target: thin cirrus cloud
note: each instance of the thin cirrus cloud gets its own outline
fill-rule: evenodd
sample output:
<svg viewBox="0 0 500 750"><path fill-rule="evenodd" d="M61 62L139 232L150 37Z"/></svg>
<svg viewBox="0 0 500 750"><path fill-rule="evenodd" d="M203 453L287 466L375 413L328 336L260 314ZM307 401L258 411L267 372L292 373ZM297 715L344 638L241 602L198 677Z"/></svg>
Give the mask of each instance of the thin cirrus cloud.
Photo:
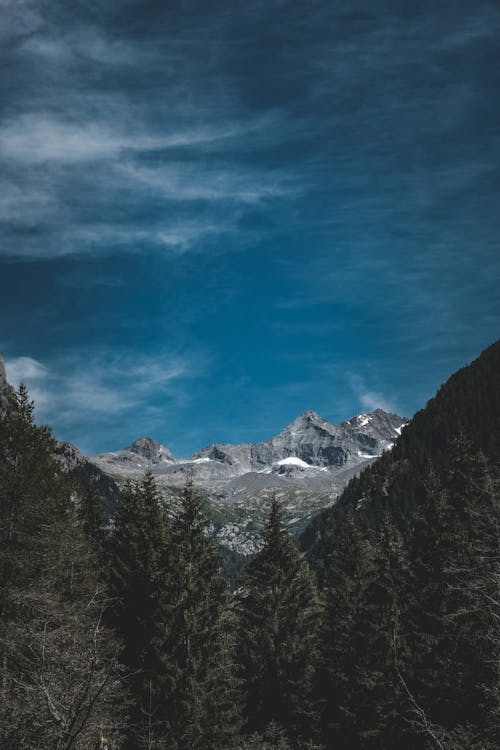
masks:
<svg viewBox="0 0 500 750"><path fill-rule="evenodd" d="M200 149L228 138L237 140L250 132L258 132L264 126L259 122L210 126L159 134L137 125L126 133L115 111L112 120L73 124L39 114L26 114L4 124L0 129L0 156L6 166L3 191L0 200L0 222L4 222L4 234L0 249L0 254L21 257L54 258L70 255L116 252L117 248L131 252L141 252L143 247L186 252L208 237L223 236L233 229L239 218L240 208L297 194L297 185L281 171L229 165L223 159L199 160ZM147 220L131 224L123 210L117 211L119 204L148 212ZM139 162L148 152L162 152L161 162L153 167ZM218 205L214 210L192 212L188 206L194 202ZM194 155L183 161L176 159L175 154L188 147L195 150ZM39 226L39 233L21 234L14 228ZM81 218L82 199L85 203L84 223Z"/></svg>
<svg viewBox="0 0 500 750"><path fill-rule="evenodd" d="M350 385L359 402L360 406L364 409L370 411L381 408L389 412L398 413L398 409L392 398L389 398L381 392L368 387L364 378L354 374L349 377Z"/></svg>
<svg viewBox="0 0 500 750"><path fill-rule="evenodd" d="M131 352L119 352L112 355L108 352L100 356L91 355L87 358L71 357L64 361L53 362L50 366L34 358L27 356L8 358L5 362L8 381L16 388L22 381L27 386L36 406L38 420L50 422L67 431L76 431L84 413L95 425L109 423L124 417L131 422L140 425L141 421L138 412L146 411L150 424L154 424L156 418L166 413L170 404L183 402L187 397L185 386L192 378L197 369L194 361L180 356L143 356L137 360ZM154 395L161 403L157 410L150 405L150 398Z"/></svg>
<svg viewBox="0 0 500 750"><path fill-rule="evenodd" d="M72 410L82 412L89 444L111 430L103 405L117 424L128 424L125 404L133 411L136 437L142 420L157 418L153 385L142 391L114 362L123 340L152 366L153 351L210 351L215 363L211 377L198 383L184 420L203 432L203 419L224 431L233 423L251 434L259 419L265 436L282 427L292 414L311 407L341 419L377 405L412 414L448 374L498 336L498 184L498 52L499 8L488 0L420 4L352 1L347 2L267 0L170 3L96 0L69 5L63 0L1 0L3 72L0 81L0 285L6 353L44 353L28 373L45 409L50 402L69 425ZM188 372L169 381L164 408L187 397ZM333 361L339 368L335 375L317 369ZM94 356L97 344L110 347L110 356ZM78 439L76 421L63 433Z"/></svg>
<svg viewBox="0 0 500 750"><path fill-rule="evenodd" d="M18 53L20 56L27 55L37 58L43 62L52 62L59 65L71 63L78 59L86 59L100 64L113 65L133 65L137 63L137 51L123 41L111 38L95 25L77 25L74 29L68 32L65 37L61 37L56 30L47 32L43 35L29 37L21 43Z"/></svg>
<svg viewBox="0 0 500 750"><path fill-rule="evenodd" d="M225 201L247 203L251 204L275 197L293 196L299 192L298 188L289 177L282 172L270 170L260 172L249 169L230 170L227 165L221 164L204 168L194 164L188 165L177 162L154 168L131 164L120 167L120 173L131 183L173 200Z"/></svg>
<svg viewBox="0 0 500 750"><path fill-rule="evenodd" d="M83 124L73 123L54 118L43 112L23 114L4 123L0 130L0 153L6 160L23 162L28 164L53 163L72 164L81 162L116 158L123 152L144 152L211 143L240 135L249 128L230 125L217 128L205 127L170 132L163 135L141 132L138 125L136 133L126 133L120 122L105 122L93 121Z"/></svg>

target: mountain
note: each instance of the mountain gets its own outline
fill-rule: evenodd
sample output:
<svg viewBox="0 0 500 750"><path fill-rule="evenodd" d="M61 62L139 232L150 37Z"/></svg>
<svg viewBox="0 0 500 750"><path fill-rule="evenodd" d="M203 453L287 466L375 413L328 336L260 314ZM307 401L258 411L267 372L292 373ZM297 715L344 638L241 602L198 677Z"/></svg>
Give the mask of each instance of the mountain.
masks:
<svg viewBox="0 0 500 750"><path fill-rule="evenodd" d="M97 488L107 514L112 516L124 482L129 479L139 479L147 470L153 473L168 507L175 507L187 477L191 477L204 497L213 535L222 546L238 554L248 554L255 551L271 493L283 503L285 519L291 531L298 534L314 515L334 502L348 481L393 445L408 420L376 408L373 412L358 415L338 425L332 424L313 411L305 411L278 434L264 442L242 444L214 443L198 451L188 458L176 458L169 449L149 436L140 438L125 448L91 457L86 456L70 443L56 442L56 453L63 467L73 478L77 488L84 493L92 482ZM7 408L13 391L6 378L5 368L0 358L0 410Z"/></svg>
<svg viewBox="0 0 500 750"><path fill-rule="evenodd" d="M332 504L346 483L362 469L393 446L408 420L376 408L373 412L359 415L338 425L332 424L313 411L305 411L277 435L264 442L249 444L214 443L198 451L188 458L175 458L169 449L149 437L139 439L126 448L97 455L89 459L104 473L118 483L131 478L139 478L146 470L153 473L167 501L174 502L188 475L204 493L216 540L230 549L246 554L255 550L262 520L266 512L270 494L276 494L285 506L285 519L293 531L298 531L321 509Z"/></svg>
<svg viewBox="0 0 500 750"><path fill-rule="evenodd" d="M0 413L5 410L8 406L8 401L12 398L13 394L13 390L11 386L7 382L5 366L2 358L0 356Z"/></svg>
<svg viewBox="0 0 500 750"><path fill-rule="evenodd" d="M102 469L118 475L140 475L147 469L159 477L172 479L176 476L188 473L196 480L203 482L232 479L253 473L270 474L301 479L318 476L318 472L333 474L339 473L376 458L393 445L407 421L399 416L377 409L369 414L362 414L338 425L333 425L313 411L304 412L281 432L267 441L253 444L214 443L197 452L187 459L176 459L169 449L149 437L138 439L127 448L94 456L91 460Z"/></svg>
<svg viewBox="0 0 500 750"><path fill-rule="evenodd" d="M370 532L378 529L385 512L389 512L403 537L408 535L414 513L424 490L423 485L431 466L439 474L449 470L457 439L465 441L472 451L481 451L489 463L494 467L500 463L500 340L481 353L475 361L453 374L421 411L417 413L405 428L393 447L355 477L346 486L333 508L326 509L310 522L301 537L301 544L321 579L334 544L336 530L350 510L354 511L362 525Z"/></svg>
<svg viewBox="0 0 500 750"><path fill-rule="evenodd" d="M103 472L80 451L74 446L69 443L56 441L55 453L64 471L70 474L77 489L82 493L88 489L91 483L94 484L101 499L104 508L108 516L112 516L120 494L120 489L117 483L107 474ZM9 408L9 404L15 396L14 390L7 380L4 362L0 355L0 415Z"/></svg>
<svg viewBox="0 0 500 750"><path fill-rule="evenodd" d="M334 470L359 464L361 459L371 459L381 454L383 450L392 445L406 420L378 409L371 413L360 415L339 425L333 425L313 411L305 411L279 434L266 442L245 445L217 444L212 445L195 454L194 459L208 458L233 466L236 474L252 471L263 471L270 469L282 474L304 473L307 469L325 469Z"/></svg>
<svg viewBox="0 0 500 750"><path fill-rule="evenodd" d="M177 461L168 449L150 437L144 437L135 441L128 447L117 451L103 454L92 459L93 463L106 471L120 475L129 475L133 476L140 475L147 471L158 472L164 464L173 465Z"/></svg>

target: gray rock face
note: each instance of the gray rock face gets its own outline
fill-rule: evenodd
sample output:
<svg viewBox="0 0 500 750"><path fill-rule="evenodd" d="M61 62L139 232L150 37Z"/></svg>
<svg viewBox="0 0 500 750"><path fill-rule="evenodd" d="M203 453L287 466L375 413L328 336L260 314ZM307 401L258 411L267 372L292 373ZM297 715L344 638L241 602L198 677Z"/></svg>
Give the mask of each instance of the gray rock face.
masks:
<svg viewBox="0 0 500 750"><path fill-rule="evenodd" d="M211 519L211 533L219 543L243 554L255 552L260 543L259 532L267 515L270 495L276 496L282 503L285 521L293 534L299 532L313 515L334 502L349 480L393 445L408 420L376 408L373 412L358 415L338 425L332 424L313 411L306 411L275 436L264 442L252 444L211 444L187 459L176 459L170 450L150 437L140 438L126 448L89 458L69 443L56 443L56 454L64 470L71 474L80 490L84 492L91 482L96 485L108 515L113 515L123 481L130 478L139 478L148 470L154 474L166 502L174 505L187 476L192 478L204 494ZM3 362L0 357L0 413L6 409L14 391L7 382Z"/></svg>
<svg viewBox="0 0 500 750"><path fill-rule="evenodd" d="M9 402L12 398L14 394L14 390L8 383L6 377L6 372L4 362L0 355L0 413L5 410L8 406Z"/></svg>
<svg viewBox="0 0 500 750"><path fill-rule="evenodd" d="M194 454L193 459L206 459L226 464L233 467L235 475L250 471L259 471L271 468L286 460L289 467L295 465L291 459L296 458L295 466L303 470L326 468L330 470L340 469L358 464L361 460L376 457L393 444L406 420L378 409L371 413L360 415L338 425L333 425L312 410L303 413L280 433L266 442L248 445L214 444Z"/></svg>
<svg viewBox="0 0 500 750"><path fill-rule="evenodd" d="M81 493L85 493L91 484L96 488L103 504L104 509L109 517L113 517L120 495L120 490L118 485L109 475L102 471L72 444L65 442L56 442L55 454L65 472L71 475L77 487Z"/></svg>
<svg viewBox="0 0 500 750"><path fill-rule="evenodd" d="M147 460L153 465L157 465L166 462L175 463L175 459L171 452L165 447L150 437L146 437L137 440L129 446L128 451L137 455Z"/></svg>
<svg viewBox="0 0 500 750"><path fill-rule="evenodd" d="M141 476L146 470L155 473L161 473L162 467L166 464L170 466L176 463L176 459L168 449L150 437L144 437L135 441L128 447L117 451L98 455L91 459L94 464L103 470L113 474L133 476Z"/></svg>
<svg viewBox="0 0 500 750"><path fill-rule="evenodd" d="M320 492L336 495L351 477L393 445L406 421L398 416L378 409L373 412L359 415L339 425L333 425L312 410L304 412L281 432L267 441L253 444L211 444L187 459L176 459L169 450L149 437L138 440L126 449L97 456L91 459L100 469L115 477L138 477L149 469L163 486L181 486L188 475L213 498L228 503L279 487L286 488L295 487L308 492Z"/></svg>

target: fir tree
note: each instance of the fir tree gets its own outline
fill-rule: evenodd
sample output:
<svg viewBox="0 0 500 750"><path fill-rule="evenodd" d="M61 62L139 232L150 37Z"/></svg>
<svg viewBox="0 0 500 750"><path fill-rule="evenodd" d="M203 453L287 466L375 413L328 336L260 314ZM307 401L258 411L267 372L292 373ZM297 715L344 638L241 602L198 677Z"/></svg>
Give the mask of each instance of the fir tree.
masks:
<svg viewBox="0 0 500 750"><path fill-rule="evenodd" d="M103 506L102 499L98 491L98 485L94 478L91 478L90 482L80 501L79 510L82 525L84 532L92 545L97 550L102 550L106 542L106 528L107 524Z"/></svg>
<svg viewBox="0 0 500 750"><path fill-rule="evenodd" d="M364 647L361 629L361 615L366 589L371 576L371 554L370 547L358 528L353 515L349 514L340 527L331 559L331 569L325 592L326 604L322 643L322 656L321 691L324 705L323 724L327 747L342 750L357 748L361 729L358 723L359 697L362 686L359 664Z"/></svg>
<svg viewBox="0 0 500 750"><path fill-rule="evenodd" d="M9 408L0 419L0 619L4 620L14 605L9 596L11 583L18 587L36 573L39 564L37 557L41 556L53 533L50 523L59 519L70 509L71 484L53 455L55 443L48 428L34 425L34 404L29 398L26 388L21 385ZM26 554L31 546L31 555Z"/></svg>
<svg viewBox="0 0 500 750"><path fill-rule="evenodd" d="M312 738L315 734L317 716L313 693L317 659L317 635L320 612L317 593L307 565L283 525L281 509L277 500L273 498L267 523L263 536L263 546L249 565L240 600L240 653L246 690L246 708L247 730L251 732L263 732L272 721L282 726L293 744Z"/></svg>
<svg viewBox="0 0 500 750"><path fill-rule="evenodd" d="M455 441L450 465L440 476L432 475L416 518L412 549L415 603L412 623L414 630L414 669L413 694L433 723L446 733L478 729L485 744L492 732L493 715L498 713L498 658L499 654L498 623L494 624L498 614L498 578L498 522L499 516L498 499L484 456L475 453L463 439Z"/></svg>
<svg viewBox="0 0 500 750"><path fill-rule="evenodd" d="M355 715L359 747L376 750L395 750L403 746L410 747L410 741L407 717L407 697L403 681L408 669L410 644L408 640L407 625L408 600L410 596L410 578L407 557L390 518L386 514L373 553L372 567L369 581L363 592L357 619L353 624L358 640L356 647L357 656L356 675L353 681L353 711Z"/></svg>
<svg viewBox="0 0 500 750"><path fill-rule="evenodd" d="M160 507L158 492L152 475L147 473L139 484L129 483L123 492L122 499L116 515L114 533L110 543L108 585L112 601L110 620L122 642L121 659L128 672L128 684L131 697L129 724L127 732L126 747L135 748L153 734L155 741L161 736L160 719L164 670L163 660L156 646L159 631L163 626L160 602L166 586L163 566L166 542L166 522Z"/></svg>
<svg viewBox="0 0 500 750"><path fill-rule="evenodd" d="M238 683L235 676L233 633L233 620L224 583L219 574L220 562L212 542L207 535L207 521L202 510L200 500L190 480L184 489L180 508L174 519L167 553L170 576L170 587L165 593L163 604L165 619L169 624L162 647L170 662L171 683L166 686L164 711L168 728L169 747L211 750L221 750L231 746L240 725Z"/></svg>
<svg viewBox="0 0 500 750"><path fill-rule="evenodd" d="M38 427L33 423L33 407L25 388L21 387L0 418L0 605L1 609L0 630L1 679L0 692L0 746L5 747L77 749L95 742L100 722L111 728L119 717L119 691L115 680L119 677L112 636L102 625L102 612L105 605L105 594L93 574L96 564L77 517L72 484L54 455L55 443L48 428Z"/></svg>

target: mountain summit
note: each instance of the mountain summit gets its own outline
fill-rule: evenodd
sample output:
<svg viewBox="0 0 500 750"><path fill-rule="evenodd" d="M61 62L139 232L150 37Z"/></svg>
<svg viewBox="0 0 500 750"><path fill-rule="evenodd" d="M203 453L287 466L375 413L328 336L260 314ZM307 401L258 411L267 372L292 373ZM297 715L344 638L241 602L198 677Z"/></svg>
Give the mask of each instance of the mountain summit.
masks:
<svg viewBox="0 0 500 750"><path fill-rule="evenodd" d="M278 434L264 442L239 444L225 443L212 443L186 459L175 458L168 449L150 437L141 438L122 450L101 454L90 459L102 471L119 483L128 478L140 478L145 471L151 471L165 496L174 497L189 476L202 489L213 511L213 535L222 545L244 553L255 552L256 531L266 513L269 495L273 494L281 500L285 510L285 518L291 529L301 528L315 513L333 503L347 482L394 445L408 420L377 408L372 412L358 415L336 426L313 411L304 411Z"/></svg>
<svg viewBox="0 0 500 750"><path fill-rule="evenodd" d="M136 440L129 446L123 449L98 455L91 459L101 469L115 475L140 475L147 471L156 472L164 464L174 464L176 460L169 450L151 437L147 436Z"/></svg>
<svg viewBox="0 0 500 750"><path fill-rule="evenodd" d="M321 484L326 486L333 475L359 466L376 458L393 445L407 420L378 409L371 413L359 415L339 425L332 424L313 411L305 411L277 435L264 442L249 444L213 443L185 459L176 459L168 449L150 437L141 438L125 449L96 456L92 459L101 469L119 475L139 475L148 469L167 483L179 484L187 473L210 490L214 482L219 483L218 490L230 480L256 474L267 475L276 474L307 483L310 478L316 486L321 471ZM275 480L269 479L269 483L275 485Z"/></svg>
<svg viewBox="0 0 500 750"><path fill-rule="evenodd" d="M164 461L171 462L175 462L175 459L172 453L167 448L148 436L135 441L129 446L127 450L142 457L151 462L151 464L156 465Z"/></svg>

